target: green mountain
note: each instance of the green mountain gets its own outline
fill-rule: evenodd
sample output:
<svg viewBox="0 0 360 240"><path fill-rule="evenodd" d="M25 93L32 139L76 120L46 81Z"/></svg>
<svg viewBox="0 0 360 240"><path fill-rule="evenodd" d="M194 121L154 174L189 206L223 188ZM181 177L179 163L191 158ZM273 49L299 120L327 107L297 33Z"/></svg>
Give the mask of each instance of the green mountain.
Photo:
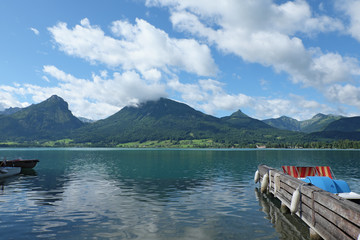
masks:
<svg viewBox="0 0 360 240"><path fill-rule="evenodd" d="M125 107L115 114L103 120L98 121L83 128L78 130L78 138L82 141L99 142L103 141L108 142L114 141L119 142L127 142L153 140L176 139L199 138L213 132L220 132L222 127L219 119L209 115L207 115L195 110L187 105L167 99L162 98L157 101L149 101L137 107Z"/></svg>
<svg viewBox="0 0 360 240"><path fill-rule="evenodd" d="M280 129L294 131L301 131L301 128L300 123L298 120L285 116L281 116L283 117L263 120L263 122L273 127Z"/></svg>
<svg viewBox="0 0 360 240"><path fill-rule="evenodd" d="M329 124L324 130L325 131L331 131L350 132L360 132L360 117L349 117L347 118L342 118Z"/></svg>
<svg viewBox="0 0 360 240"><path fill-rule="evenodd" d="M347 118L342 118L331 123L323 130L325 131L316 132L312 133L312 135L318 138L325 138L337 140L347 140L360 141L360 117L351 117Z"/></svg>
<svg viewBox="0 0 360 240"><path fill-rule="evenodd" d="M221 118L222 121L226 123L227 123L233 127L237 128L256 129L268 129L272 128L272 127L265 123L261 121L250 117L245 114L240 110L238 110L238 111L229 116Z"/></svg>
<svg viewBox="0 0 360 240"><path fill-rule="evenodd" d="M0 140L41 140L60 139L70 135L72 130L79 128L84 124L72 114L68 108L68 104L61 98L55 95L45 101L19 110L12 114L6 115L0 115Z"/></svg>
<svg viewBox="0 0 360 240"><path fill-rule="evenodd" d="M309 120L301 121L300 126L301 124L301 131L308 133L322 131L330 124L335 121L339 120L339 119L343 118L343 116L333 115L327 115L319 113Z"/></svg>
<svg viewBox="0 0 360 240"><path fill-rule="evenodd" d="M10 108L3 110L5 111L0 111L0 115L10 115L17 112L21 110L21 108L16 107L14 108L10 107Z"/></svg>
<svg viewBox="0 0 360 240"><path fill-rule="evenodd" d="M125 107L113 115L105 119L90 123L84 123L77 118L69 111L67 103L61 98L57 96L53 96L43 102L5 114L0 114L0 141L5 142L14 141L19 143L30 144L52 140L72 139L72 145L102 146L112 146L132 142L162 141L167 140L176 144L182 140L203 140L212 142L222 147L266 145L270 147L285 147L292 146L319 147L324 145L313 143L320 141L326 142L345 139L360 140L360 117L344 118L337 116L318 114L309 120L301 121L285 117L268 121L269 125L262 121L250 117L239 110L229 116L220 118L205 114L192 108L188 105L164 98L154 101L143 103L136 107ZM303 133L298 130L308 131L325 130L307 134ZM270 125L280 126L284 129L292 129L296 131L281 130Z"/></svg>
<svg viewBox="0 0 360 240"><path fill-rule="evenodd" d="M319 113L312 118L307 120L301 121L299 121L295 119L284 116L279 118L263 120L263 121L271 126L281 129L293 131L299 131L307 133L316 132L322 131L323 130L331 123L339 119L343 118L342 116L332 115L327 115Z"/></svg>
<svg viewBox="0 0 360 240"><path fill-rule="evenodd" d="M187 139L211 139L221 142L243 143L250 144L259 142L270 141L277 139L283 139L288 135L292 133L275 129L258 120L249 117L239 111L228 117L218 118L208 115L196 110L185 104L168 99L162 98L157 101L151 101L144 103L137 107L126 107L108 118L88 125L78 130L75 138L77 142L110 143L122 143L139 141L142 142L150 140L175 140L175 141Z"/></svg>

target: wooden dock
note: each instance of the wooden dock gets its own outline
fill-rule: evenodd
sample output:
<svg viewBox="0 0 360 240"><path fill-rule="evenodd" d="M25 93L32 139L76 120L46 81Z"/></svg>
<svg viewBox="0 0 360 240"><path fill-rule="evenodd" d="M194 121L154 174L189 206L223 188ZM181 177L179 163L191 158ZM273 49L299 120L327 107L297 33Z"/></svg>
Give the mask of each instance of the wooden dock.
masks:
<svg viewBox="0 0 360 240"><path fill-rule="evenodd" d="M310 228L310 235L312 238L316 238L320 237L327 240L327 239L342 240L351 239L360 240L360 205L339 197L336 195L323 190L315 186L306 183L300 180L290 176L277 169L272 168L265 165L261 165L257 168L260 174L260 183L262 182L265 174L268 173L269 177L267 192L272 194L281 201L283 207L290 208L292 196L296 189L300 186L300 198L298 210L296 213Z"/></svg>

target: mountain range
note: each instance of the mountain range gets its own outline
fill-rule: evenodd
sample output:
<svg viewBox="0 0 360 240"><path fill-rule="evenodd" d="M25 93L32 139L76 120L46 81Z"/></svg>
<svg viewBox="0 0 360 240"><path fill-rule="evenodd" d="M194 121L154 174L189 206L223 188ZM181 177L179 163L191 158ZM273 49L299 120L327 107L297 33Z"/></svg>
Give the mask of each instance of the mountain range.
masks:
<svg viewBox="0 0 360 240"><path fill-rule="evenodd" d="M328 141L341 139L360 140L360 117L347 118L340 116L317 114L312 119L301 121L284 116L276 119L268 119L263 121L249 117L240 110L226 117L218 118L198 111L185 104L164 98L154 101L143 103L136 107L130 106L125 107L113 115L105 119L94 122L82 121L71 113L66 102L60 97L55 95L38 104L34 104L26 108L13 108L0 112L0 142L6 142L13 141L17 142L52 141L68 139L78 144L91 144L91 146L116 146L121 143L155 141L163 141L168 140L172 141L206 139L228 146L254 146L258 144L273 144L270 146L282 146L314 141Z"/></svg>
<svg viewBox="0 0 360 240"><path fill-rule="evenodd" d="M77 130L73 137L76 141L97 143L102 142L107 145L113 142L120 143L140 141L139 142L158 140L173 140L177 141L187 139L212 139L216 141L249 144L258 142L263 139L263 134L267 134L269 138L275 138L282 135L290 134L286 131L276 129L258 120L251 118L240 112L237 112L228 117L220 118L205 114L192 108L185 104L168 99L162 98L157 101L149 101L136 107L125 107L121 110L113 115L107 118L85 126Z"/></svg>
<svg viewBox="0 0 360 240"><path fill-rule="evenodd" d="M327 115L319 113L310 119L301 121L285 116L283 116L279 118L275 118L263 120L265 123L276 128L288 130L293 131L298 131L307 133L318 132L325 130L325 129L329 124L342 118L344 118L343 116L335 115Z"/></svg>

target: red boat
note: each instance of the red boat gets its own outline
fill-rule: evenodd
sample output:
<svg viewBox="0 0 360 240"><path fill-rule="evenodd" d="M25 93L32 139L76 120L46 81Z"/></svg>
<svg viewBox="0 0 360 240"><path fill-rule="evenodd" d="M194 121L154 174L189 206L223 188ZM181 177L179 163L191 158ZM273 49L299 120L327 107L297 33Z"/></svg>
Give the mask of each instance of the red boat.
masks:
<svg viewBox="0 0 360 240"><path fill-rule="evenodd" d="M34 168L39 161L38 159L16 159L12 160L7 160L2 162L1 165L4 165L4 163L6 167L13 167L30 168Z"/></svg>

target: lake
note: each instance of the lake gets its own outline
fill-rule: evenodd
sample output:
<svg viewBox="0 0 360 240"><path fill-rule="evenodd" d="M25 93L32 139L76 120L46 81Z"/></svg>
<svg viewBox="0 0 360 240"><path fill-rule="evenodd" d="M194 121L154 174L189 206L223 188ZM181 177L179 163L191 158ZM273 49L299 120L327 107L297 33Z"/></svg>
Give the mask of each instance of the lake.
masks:
<svg viewBox="0 0 360 240"><path fill-rule="evenodd" d="M299 219L288 214L282 214L278 208L280 203L270 196L259 194L253 181L254 175L259 163L278 168L282 165L330 165L336 177L347 181L353 191L360 192L360 151L354 150L281 150L263 149L220 150L136 149L0 149L0 156L12 159L20 157L24 159L36 158L41 160L34 169L4 180L0 180L0 239L171 239L309 239L308 229Z"/></svg>

